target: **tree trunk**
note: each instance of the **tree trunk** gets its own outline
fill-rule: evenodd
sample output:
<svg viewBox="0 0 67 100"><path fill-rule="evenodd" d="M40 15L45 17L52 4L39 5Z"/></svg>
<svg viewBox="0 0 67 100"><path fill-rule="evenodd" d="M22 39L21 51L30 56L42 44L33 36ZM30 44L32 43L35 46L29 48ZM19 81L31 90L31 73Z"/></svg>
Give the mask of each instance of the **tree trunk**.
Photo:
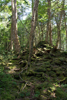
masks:
<svg viewBox="0 0 67 100"><path fill-rule="evenodd" d="M52 45L52 36L51 23L51 0L46 0L48 1L48 5L49 9L48 7L48 13L47 11L48 15L48 27L49 39L49 44Z"/></svg>
<svg viewBox="0 0 67 100"><path fill-rule="evenodd" d="M31 28L30 37L29 41L30 39L29 44L29 55L28 62L28 66L30 66L32 53L33 53L33 44L34 34L36 26L37 18L36 18L38 10L38 6L39 0L35 0L33 11L32 17Z"/></svg>
<svg viewBox="0 0 67 100"><path fill-rule="evenodd" d="M49 31L48 30L48 21L47 23L47 27L46 30L47 28L45 39L46 42L48 42Z"/></svg>
<svg viewBox="0 0 67 100"><path fill-rule="evenodd" d="M65 20L65 24L66 34L66 52L67 50L67 27L66 22Z"/></svg>
<svg viewBox="0 0 67 100"><path fill-rule="evenodd" d="M61 48L61 24L60 23L58 24L57 22L57 30L58 36L56 44L56 48L62 49Z"/></svg>
<svg viewBox="0 0 67 100"><path fill-rule="evenodd" d="M19 39L17 33L17 12L16 7L17 3L16 5L16 0L12 0L12 34L11 32L14 45L15 51L15 52L19 54L21 49L20 50L20 46Z"/></svg>
<svg viewBox="0 0 67 100"><path fill-rule="evenodd" d="M33 9L34 1L32 0L32 12L33 14Z"/></svg>
<svg viewBox="0 0 67 100"><path fill-rule="evenodd" d="M61 20L62 20L62 15L63 15L64 0L62 1L62 8L58 15L60 14L60 16L58 16L59 18L58 19L55 17L56 20L56 24L57 24L57 33L58 33L58 38L57 37L56 48L58 48L61 49ZM59 19L59 20L58 19Z"/></svg>
<svg viewBox="0 0 67 100"><path fill-rule="evenodd" d="M11 46L10 44L11 48L11 51L13 51L13 27L12 29L13 25L12 26L13 21L11 24Z"/></svg>
<svg viewBox="0 0 67 100"><path fill-rule="evenodd" d="M41 40L41 36L40 31L41 33L41 28L38 22L38 35L39 37L38 42L42 41Z"/></svg>
<svg viewBox="0 0 67 100"><path fill-rule="evenodd" d="M67 28L65 15L66 15L65 12L65 10L63 10L64 13L64 18L65 24L66 36L66 52L67 50ZM65 0L63 0L63 9L64 9Z"/></svg>
<svg viewBox="0 0 67 100"><path fill-rule="evenodd" d="M41 36L41 40L43 40L43 26L41 22L41 33L42 31Z"/></svg>

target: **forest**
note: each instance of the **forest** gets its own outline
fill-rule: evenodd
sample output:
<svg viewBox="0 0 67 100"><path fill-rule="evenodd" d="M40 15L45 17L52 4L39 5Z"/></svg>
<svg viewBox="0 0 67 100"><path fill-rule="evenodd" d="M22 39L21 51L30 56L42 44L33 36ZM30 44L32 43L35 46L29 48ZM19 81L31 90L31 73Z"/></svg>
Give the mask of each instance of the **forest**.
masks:
<svg viewBox="0 0 67 100"><path fill-rule="evenodd" d="M67 1L65 0L0 0L0 100L67 100Z"/></svg>

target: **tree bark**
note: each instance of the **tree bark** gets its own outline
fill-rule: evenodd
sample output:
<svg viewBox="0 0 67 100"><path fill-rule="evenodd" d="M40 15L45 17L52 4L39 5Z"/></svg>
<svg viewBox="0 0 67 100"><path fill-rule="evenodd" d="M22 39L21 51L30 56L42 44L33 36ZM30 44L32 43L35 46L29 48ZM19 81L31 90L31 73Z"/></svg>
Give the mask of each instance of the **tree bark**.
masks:
<svg viewBox="0 0 67 100"><path fill-rule="evenodd" d="M61 11L58 13L59 16L58 17L58 19L55 16L56 24L57 24L57 33L58 33L58 38L57 37L56 48L58 48L61 49L61 21L62 21L62 15L63 15L63 6L65 5L63 3L64 3L64 0L62 1L62 8ZM60 14L60 15L59 15ZM59 19L59 20L58 20Z"/></svg>
<svg viewBox="0 0 67 100"><path fill-rule="evenodd" d="M66 36L66 52L67 50L67 28L65 15L66 15L65 12L65 10L63 10L64 13L64 18L65 24ZM64 9L65 0L63 0L63 9Z"/></svg>
<svg viewBox="0 0 67 100"><path fill-rule="evenodd" d="M58 36L57 40L56 47L57 48L61 49L61 23L58 24L57 22L57 30Z"/></svg>
<svg viewBox="0 0 67 100"><path fill-rule="evenodd" d="M16 5L17 7L16 0L12 0L12 34L11 32L12 36L12 37L14 45L15 53L18 53L19 54L21 49L20 48L20 44L19 39L17 33L17 12Z"/></svg>
<svg viewBox="0 0 67 100"><path fill-rule="evenodd" d="M48 27L47 25L48 29L48 33L46 34L49 34L49 44L52 45L52 36L51 23L51 0L47 0L48 2L48 12L47 10L48 18L48 25L47 23Z"/></svg>
<svg viewBox="0 0 67 100"><path fill-rule="evenodd" d="M36 18L38 10L38 6L39 0L35 0L33 11L32 17L31 28L30 36L29 41L30 39L29 44L29 53L28 62L28 66L30 66L32 53L33 53L33 44L34 34L36 26L37 18Z"/></svg>
<svg viewBox="0 0 67 100"><path fill-rule="evenodd" d="M11 43L10 48L12 52L13 50L13 24L12 26L13 21L11 24Z"/></svg>
<svg viewBox="0 0 67 100"><path fill-rule="evenodd" d="M41 40L43 40L43 34L44 36L43 31L43 26L41 22L41 33L42 31L41 36Z"/></svg>
<svg viewBox="0 0 67 100"><path fill-rule="evenodd" d="M46 32L45 41L48 42L49 31L48 30L48 21L47 23L47 27L46 30L47 28Z"/></svg>

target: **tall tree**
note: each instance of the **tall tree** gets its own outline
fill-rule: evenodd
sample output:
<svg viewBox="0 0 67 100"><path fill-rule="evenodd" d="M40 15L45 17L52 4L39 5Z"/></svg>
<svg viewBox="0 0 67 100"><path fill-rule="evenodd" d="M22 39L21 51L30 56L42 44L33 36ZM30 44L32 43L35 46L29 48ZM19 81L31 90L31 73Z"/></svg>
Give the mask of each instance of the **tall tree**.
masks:
<svg viewBox="0 0 67 100"><path fill-rule="evenodd" d="M12 0L12 23L11 27L12 25L11 31L12 29L11 33L12 31L11 35L12 39L10 40L13 40L15 51L16 53L20 53L20 46L19 39L17 33L17 8L16 10L17 5L16 0Z"/></svg>
<svg viewBox="0 0 67 100"><path fill-rule="evenodd" d="M48 30L47 35L47 39L49 34L49 42L51 46L52 44L52 36L51 23L51 0L47 0L48 2L48 11L47 12L48 16L48 20L47 25L48 29L46 30Z"/></svg>
<svg viewBox="0 0 67 100"><path fill-rule="evenodd" d="M61 48L61 25L63 13L63 9L64 3L63 5L64 0L62 0L61 4L61 8L60 12L57 13L57 17L55 17L57 26L57 30L58 36L56 44L56 48L62 49ZM59 6L58 7L59 9Z"/></svg>
<svg viewBox="0 0 67 100"><path fill-rule="evenodd" d="M65 6L65 0L63 0L63 10L64 14L63 12L64 16L64 20L65 24L66 36L66 52L67 50L67 29L66 20L66 16L65 18L66 14L65 12L64 8L65 10L64 4Z"/></svg>
<svg viewBox="0 0 67 100"><path fill-rule="evenodd" d="M30 36L29 41L29 55L28 62L28 66L30 66L31 58L33 51L33 44L34 34L36 26L37 18L38 6L39 0L35 0L34 6L33 9L32 17L31 28Z"/></svg>

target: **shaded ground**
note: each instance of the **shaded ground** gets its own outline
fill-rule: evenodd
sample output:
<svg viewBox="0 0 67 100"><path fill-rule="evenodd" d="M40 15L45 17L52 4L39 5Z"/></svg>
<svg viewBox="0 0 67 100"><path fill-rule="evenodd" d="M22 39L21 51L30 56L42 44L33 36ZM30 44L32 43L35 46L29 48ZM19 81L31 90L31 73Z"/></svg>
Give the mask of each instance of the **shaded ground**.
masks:
<svg viewBox="0 0 67 100"><path fill-rule="evenodd" d="M35 49L35 51L34 51L30 68L29 68L26 70L24 70L27 62L28 54L28 50L25 50L22 54L20 58L11 60L10 61L6 63L5 61L4 64L1 60L1 72L3 71L0 76L0 94L1 92L0 100L67 100L67 53L65 52L61 52L61 51L49 46L49 44L48 44L43 41L39 43ZM6 83L6 86L3 85ZM22 69L22 73L20 73L21 71ZM5 66L5 63L7 64ZM4 97L3 95L4 93Z"/></svg>

